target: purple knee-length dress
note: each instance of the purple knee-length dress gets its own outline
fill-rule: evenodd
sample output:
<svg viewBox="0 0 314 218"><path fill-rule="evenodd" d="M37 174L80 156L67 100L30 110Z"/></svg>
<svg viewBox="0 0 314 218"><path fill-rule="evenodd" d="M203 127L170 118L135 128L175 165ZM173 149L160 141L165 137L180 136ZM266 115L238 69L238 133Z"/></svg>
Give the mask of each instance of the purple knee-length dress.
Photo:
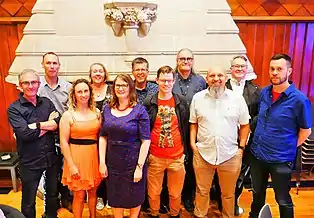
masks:
<svg viewBox="0 0 314 218"><path fill-rule="evenodd" d="M104 106L102 126L100 133L101 136L107 136L107 144L106 163L108 170L108 175L106 183L107 185L107 190L108 204L113 207L122 208L134 208L144 203L147 174L146 163L143 168L143 178L137 183L133 183L134 174L138 161L141 144L141 140L150 140L150 124L148 115L144 106L137 104L129 114L125 116L119 117L112 115L109 105Z"/></svg>

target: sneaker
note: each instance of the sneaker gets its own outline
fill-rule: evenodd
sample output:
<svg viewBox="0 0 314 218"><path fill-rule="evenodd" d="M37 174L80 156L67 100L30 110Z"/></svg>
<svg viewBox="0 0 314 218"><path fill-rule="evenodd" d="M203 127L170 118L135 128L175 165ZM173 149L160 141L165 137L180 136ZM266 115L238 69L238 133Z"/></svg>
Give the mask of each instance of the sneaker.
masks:
<svg viewBox="0 0 314 218"><path fill-rule="evenodd" d="M111 207L108 203L108 202L107 200L106 207L107 209L111 209Z"/></svg>
<svg viewBox="0 0 314 218"><path fill-rule="evenodd" d="M99 210L103 210L105 206L104 205L103 199L98 197L97 200L96 209Z"/></svg>
<svg viewBox="0 0 314 218"><path fill-rule="evenodd" d="M235 206L235 208L234 215L237 216L238 216L244 213L244 209L238 206Z"/></svg>

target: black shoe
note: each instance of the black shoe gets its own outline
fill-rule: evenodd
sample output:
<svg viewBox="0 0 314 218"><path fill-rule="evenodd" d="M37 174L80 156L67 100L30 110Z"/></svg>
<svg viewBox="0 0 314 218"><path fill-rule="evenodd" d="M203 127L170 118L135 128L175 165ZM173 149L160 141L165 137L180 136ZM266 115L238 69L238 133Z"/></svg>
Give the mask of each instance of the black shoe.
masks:
<svg viewBox="0 0 314 218"><path fill-rule="evenodd" d="M68 211L72 213L73 212L72 207L72 202L68 200L62 199L61 200L61 207L67 209Z"/></svg>
<svg viewBox="0 0 314 218"><path fill-rule="evenodd" d="M190 212L190 213L194 211L194 204L192 199L185 199L184 201L183 199L183 204L185 209L189 212Z"/></svg>
<svg viewBox="0 0 314 218"><path fill-rule="evenodd" d="M168 205L161 204L160 206L159 213L164 214L170 213L169 212L170 210Z"/></svg>
<svg viewBox="0 0 314 218"><path fill-rule="evenodd" d="M170 216L170 218L180 218L180 215L179 214L175 216Z"/></svg>
<svg viewBox="0 0 314 218"><path fill-rule="evenodd" d="M154 215L149 215L150 218L159 218L159 215L153 216Z"/></svg>

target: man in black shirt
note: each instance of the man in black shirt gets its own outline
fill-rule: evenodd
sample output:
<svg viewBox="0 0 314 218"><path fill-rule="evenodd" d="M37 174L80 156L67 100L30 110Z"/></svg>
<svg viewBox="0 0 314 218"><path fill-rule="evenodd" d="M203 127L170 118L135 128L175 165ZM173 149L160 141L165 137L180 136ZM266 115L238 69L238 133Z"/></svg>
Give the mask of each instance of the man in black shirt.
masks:
<svg viewBox="0 0 314 218"><path fill-rule="evenodd" d="M55 144L54 131L58 128L58 124L60 119L59 114L51 101L47 98L37 96L37 94L40 83L39 75L33 70L27 69L22 72L19 76L19 84L23 92L20 94L19 99L12 103L8 109L8 117L14 133L16 137L17 149L19 160L20 173L22 184L22 204L21 206L22 212L26 218L36 218L35 204L36 192L42 174L46 169L46 206L45 210L48 218L53 218L57 217L57 190L58 164L58 157L56 151Z"/></svg>

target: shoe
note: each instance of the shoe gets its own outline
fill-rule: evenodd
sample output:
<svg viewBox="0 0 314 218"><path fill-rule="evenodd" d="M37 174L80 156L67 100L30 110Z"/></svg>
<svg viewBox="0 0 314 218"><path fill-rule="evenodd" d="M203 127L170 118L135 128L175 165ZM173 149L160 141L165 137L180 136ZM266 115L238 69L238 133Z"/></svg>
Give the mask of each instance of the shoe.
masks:
<svg viewBox="0 0 314 218"><path fill-rule="evenodd" d="M194 211L194 207L193 200L191 199L186 199L182 201L184 202L183 203L184 207L186 210L187 211L190 213Z"/></svg>
<svg viewBox="0 0 314 218"><path fill-rule="evenodd" d="M160 206L159 213L163 214L167 214L170 210L168 205L161 204Z"/></svg>
<svg viewBox="0 0 314 218"><path fill-rule="evenodd" d="M108 202L107 200L106 207L107 209L111 209L111 207L108 203Z"/></svg>
<svg viewBox="0 0 314 218"><path fill-rule="evenodd" d="M175 216L170 216L170 218L180 218L180 215L179 214Z"/></svg>
<svg viewBox="0 0 314 218"><path fill-rule="evenodd" d="M149 215L150 218L159 218L159 215L153 216L155 215Z"/></svg>
<svg viewBox="0 0 314 218"><path fill-rule="evenodd" d="M41 218L47 218L47 216L45 212L41 215Z"/></svg>
<svg viewBox="0 0 314 218"><path fill-rule="evenodd" d="M103 200L103 199L98 197L97 200L96 209L99 210L103 210L105 206Z"/></svg>
<svg viewBox="0 0 314 218"><path fill-rule="evenodd" d="M61 200L61 207L67 209L68 211L72 213L73 212L72 207L72 202L68 200L62 199Z"/></svg>
<svg viewBox="0 0 314 218"><path fill-rule="evenodd" d="M240 207L237 205L235 207L234 215L237 216L238 216L244 213L244 209Z"/></svg>

